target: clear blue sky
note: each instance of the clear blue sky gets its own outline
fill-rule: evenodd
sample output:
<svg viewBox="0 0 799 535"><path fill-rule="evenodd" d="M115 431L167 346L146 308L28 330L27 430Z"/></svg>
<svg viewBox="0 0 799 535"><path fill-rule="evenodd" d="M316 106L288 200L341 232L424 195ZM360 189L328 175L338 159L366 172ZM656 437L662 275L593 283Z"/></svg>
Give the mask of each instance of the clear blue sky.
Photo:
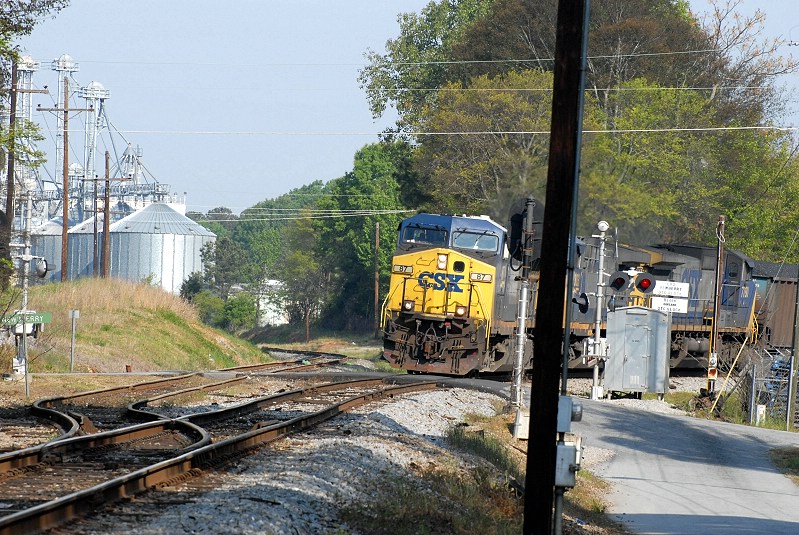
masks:
<svg viewBox="0 0 799 535"><path fill-rule="evenodd" d="M110 93L106 114L125 140L142 147L146 168L157 181L170 185L174 193L187 193L188 209L203 212L224 205L236 213L264 199L273 198L315 180L329 181L352 169L353 154L364 145L378 140L376 134L393 122L393 116L374 122L356 78L368 48L383 53L386 40L398 36L397 15L401 12L419 12L429 0L232 0L225 2L202 0L138 0L131 2L92 0L72 0L72 4L54 18L45 20L31 34L17 43L42 65L33 82L38 88L48 84L54 96L57 83L49 62L67 52L81 66L74 78L83 86L98 80ZM767 33L799 41L799 8L796 0L742 0L741 11L764 10L767 16ZM70 121L73 139L82 140L79 115ZM55 105L51 97L35 95L33 102L46 107ZM707 0L690 0L696 12L707 9ZM98 147L98 154L109 148L107 134ZM42 143L51 161L54 157L51 143ZM796 74L784 81L799 88ZM118 148L124 145L121 137L114 136ZM51 115L45 128L56 125ZM34 112L34 120L42 119L43 114ZM798 53L798 46L784 51Z"/></svg>

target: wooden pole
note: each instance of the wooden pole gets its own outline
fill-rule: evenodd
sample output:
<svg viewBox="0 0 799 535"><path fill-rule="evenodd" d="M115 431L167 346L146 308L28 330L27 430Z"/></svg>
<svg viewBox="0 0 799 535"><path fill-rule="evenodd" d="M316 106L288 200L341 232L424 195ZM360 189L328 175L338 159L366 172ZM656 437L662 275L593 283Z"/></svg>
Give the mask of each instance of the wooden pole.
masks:
<svg viewBox="0 0 799 535"><path fill-rule="evenodd" d="M102 278L108 278L110 271L110 182L110 154L107 150L105 153L105 181L104 204L103 239L102 270Z"/></svg>
<svg viewBox="0 0 799 535"><path fill-rule="evenodd" d="M532 375L529 442L528 449L523 534L547 535L553 532L559 371L565 343L568 343L569 325L564 326L566 283L569 254L573 239L570 235L578 180L582 103L582 57L587 39L585 30L590 0L559 0L557 20L550 144L541 256L541 264L534 336L534 355Z"/></svg>
<svg viewBox="0 0 799 535"><path fill-rule="evenodd" d="M68 261L67 263L68 245L69 196L69 159L68 154L69 150L68 125L69 117L68 113L69 99L69 78L65 75L64 80L63 124L63 142L64 148L63 152L62 187L62 236L61 259L61 282L65 282L67 278Z"/></svg>
<svg viewBox="0 0 799 535"><path fill-rule="evenodd" d="M379 337L380 321L379 298L379 221L375 225L375 252L374 295L375 332L375 337Z"/></svg>

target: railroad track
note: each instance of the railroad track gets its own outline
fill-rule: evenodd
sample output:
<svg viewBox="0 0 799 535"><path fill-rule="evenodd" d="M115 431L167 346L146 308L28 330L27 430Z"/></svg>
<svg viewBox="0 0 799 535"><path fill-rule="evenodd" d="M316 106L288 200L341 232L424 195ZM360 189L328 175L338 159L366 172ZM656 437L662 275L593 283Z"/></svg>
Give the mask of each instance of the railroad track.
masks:
<svg viewBox="0 0 799 535"><path fill-rule="evenodd" d="M438 384L429 381L392 385L383 380L368 379L320 385L266 396L217 410L186 415L176 419L163 419L122 429L67 439L18 453L20 457L13 460L0 458L0 477L15 484L0 486L0 503L14 503L0 519L0 534L29 533L57 526L75 517L89 514L101 504L132 496L153 487L167 486L197 475L208 468L224 464L254 448L261 447L297 431L307 430L340 414L365 404L405 393L436 388ZM25 495L20 488L30 489L65 489L67 494L44 493ZM68 484L79 475L83 485ZM60 474L49 480L46 476L52 472Z"/></svg>
<svg viewBox="0 0 799 535"><path fill-rule="evenodd" d="M237 373L258 372L274 373L293 372L302 372L346 363L348 358L346 356L308 352L304 353L290 353L308 356L298 359L250 365L221 369L220 372L233 372Z"/></svg>
<svg viewBox="0 0 799 535"><path fill-rule="evenodd" d="M60 436L63 432L62 428L53 421L32 415L29 407L0 408L0 454L33 446L46 442Z"/></svg>

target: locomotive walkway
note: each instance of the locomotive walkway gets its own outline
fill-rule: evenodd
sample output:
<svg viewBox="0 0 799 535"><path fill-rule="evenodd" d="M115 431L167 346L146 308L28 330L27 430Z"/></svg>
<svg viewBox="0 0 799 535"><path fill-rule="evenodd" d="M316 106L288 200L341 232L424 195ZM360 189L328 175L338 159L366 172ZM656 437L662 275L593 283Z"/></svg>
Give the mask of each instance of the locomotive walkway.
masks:
<svg viewBox="0 0 799 535"><path fill-rule="evenodd" d="M596 401L581 400L584 406L583 421L573 424L573 431L582 436L585 445L613 450L616 456L594 471L614 486L608 514L626 525L632 532L648 534L710 535L747 534L799 534L799 486L776 470L769 460L769 450L776 447L799 446L799 434L681 416L657 414Z"/></svg>

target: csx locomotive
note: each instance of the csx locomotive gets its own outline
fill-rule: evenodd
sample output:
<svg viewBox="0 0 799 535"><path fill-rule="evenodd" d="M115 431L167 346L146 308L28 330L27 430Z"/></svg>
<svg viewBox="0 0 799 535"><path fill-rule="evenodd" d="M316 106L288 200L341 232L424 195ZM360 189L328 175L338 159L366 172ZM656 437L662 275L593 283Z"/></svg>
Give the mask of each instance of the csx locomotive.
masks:
<svg viewBox="0 0 799 535"><path fill-rule="evenodd" d="M524 366L528 371L532 365L532 344L538 276L536 254L532 255L529 273L530 288L526 337L516 337L522 257L517 253L524 238L520 238L520 213L511 216L510 231L488 217L418 214L400 222L389 287L382 311L384 357L392 366L413 373L429 373L460 376L513 370L517 340L524 339ZM688 245L666 245L635 247L606 242L602 281L603 292L598 292L599 237L575 240L575 268L570 303L569 349L570 367L585 367L586 342L595 336L597 295L602 295L600 329L604 332L608 311L622 306L649 306L658 280L688 283L687 311L671 313L671 367L707 367L716 288L717 248ZM717 326L720 343L716 350L722 360L734 352L748 335L750 342L758 337L757 289L763 298L765 285L758 286L752 275L754 262L736 251L725 251ZM539 234L542 208L538 205L535 229Z"/></svg>

